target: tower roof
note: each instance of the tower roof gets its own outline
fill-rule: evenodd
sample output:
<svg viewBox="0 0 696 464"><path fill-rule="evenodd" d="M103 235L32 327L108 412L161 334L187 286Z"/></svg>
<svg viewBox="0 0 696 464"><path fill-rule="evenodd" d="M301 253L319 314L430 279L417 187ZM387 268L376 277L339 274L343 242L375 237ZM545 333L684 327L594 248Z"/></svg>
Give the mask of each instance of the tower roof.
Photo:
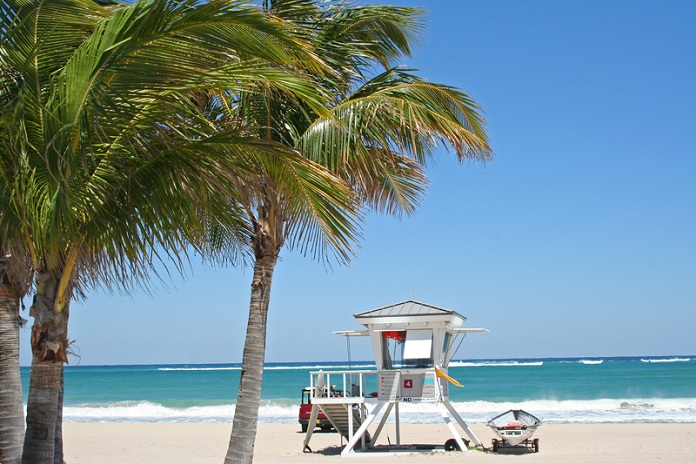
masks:
<svg viewBox="0 0 696 464"><path fill-rule="evenodd" d="M467 319L455 311L442 308L432 305L411 300L408 300L403 302L390 305L364 312L363 313L353 314L355 318L387 317L420 316L458 316L463 320Z"/></svg>

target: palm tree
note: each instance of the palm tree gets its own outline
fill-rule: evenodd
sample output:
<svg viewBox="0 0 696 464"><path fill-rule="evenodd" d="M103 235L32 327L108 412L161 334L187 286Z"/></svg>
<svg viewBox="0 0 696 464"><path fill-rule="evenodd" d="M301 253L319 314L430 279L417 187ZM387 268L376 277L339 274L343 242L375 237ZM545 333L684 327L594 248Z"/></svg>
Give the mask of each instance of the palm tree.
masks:
<svg viewBox="0 0 696 464"><path fill-rule="evenodd" d="M19 331L21 319L19 310L20 301L26 292L25 280L17 277L13 268L17 267L11 254L6 250L0 258L0 393L0 439L0 463L18 464L21 460L24 431L24 413L19 361Z"/></svg>
<svg viewBox="0 0 696 464"><path fill-rule="evenodd" d="M350 198L349 190L325 170L277 144L248 137L244 128L231 123L223 133L207 119L196 102L198 94L214 95L218 89L259 89L259 82L315 102L315 89L277 65L314 61L280 23L269 22L258 10L230 1L163 0L141 1L128 6L102 7L90 0L24 1L0 0L0 22L5 63L21 76L21 86L3 116L3 159L0 228L3 240L26 245L37 287L32 308L32 361L23 462L62 462L61 426L63 367L69 355L68 322L71 299L96 286L125 288L146 282L154 261L172 258L177 268L182 267L188 247L210 226L200 218L214 218L216 230L232 234L245 225L238 211L240 193L235 188L240 179L263 172L270 180L282 175L284 191L307 198L304 206L326 217L321 226L342 220ZM320 104L309 105L321 112Z"/></svg>
<svg viewBox="0 0 696 464"><path fill-rule="evenodd" d="M487 160L491 156L483 120L477 105L466 93L453 87L423 81L410 71L392 67L392 62L410 54L410 46L421 30L420 11L408 8L352 5L311 0L278 0L264 3L266 13L295 25L294 33L313 44L315 52L332 70L321 75L304 70L327 97L324 104L328 114L319 113L276 92L236 96L237 105L230 104L232 119L245 118L250 126L258 126L257 137L296 148L306 158L323 165L350 185L362 205L390 214L408 214L414 211L427 184L424 168L435 153L438 143L451 148L459 159ZM282 247L296 248L322 259L328 257L327 251L332 250L340 262L349 259L356 229L348 223L340 237L327 240L314 225L311 217L296 215L291 204L271 182L261 177L247 189L248 197L245 203L251 234L237 239L234 243L247 243L254 263L250 307L239 390L226 463L251 463L253 455L265 353L266 328L273 272ZM368 77L378 67L384 70Z"/></svg>
<svg viewBox="0 0 696 464"><path fill-rule="evenodd" d="M22 260L21 245L14 243L0 242L0 462L10 464L19 464L21 460L24 435L24 412L19 360L19 329L23 322L19 311L21 299L26 295L31 283L30 264ZM16 95L20 84L21 76L5 63L3 46L0 46L0 114L9 109L11 102ZM0 164L8 161L6 146L7 142L4 118L0 118ZM6 189L0 189L0 197L11 193ZM0 204L7 205L7 198L1 198ZM6 216L5 211L0 213Z"/></svg>

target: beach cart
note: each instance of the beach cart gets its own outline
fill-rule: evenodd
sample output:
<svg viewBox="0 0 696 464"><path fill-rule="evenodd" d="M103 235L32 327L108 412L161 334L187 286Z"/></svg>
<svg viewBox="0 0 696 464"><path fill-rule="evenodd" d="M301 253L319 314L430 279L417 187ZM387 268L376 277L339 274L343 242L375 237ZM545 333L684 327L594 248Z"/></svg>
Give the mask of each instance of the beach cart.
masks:
<svg viewBox="0 0 696 464"><path fill-rule="evenodd" d="M499 438L492 440L492 448L493 452L497 452L501 447L527 447L535 452L539 452L539 439L531 439L536 430L541 424L541 420L529 413L523 410L510 410L493 418L488 421L489 426Z"/></svg>

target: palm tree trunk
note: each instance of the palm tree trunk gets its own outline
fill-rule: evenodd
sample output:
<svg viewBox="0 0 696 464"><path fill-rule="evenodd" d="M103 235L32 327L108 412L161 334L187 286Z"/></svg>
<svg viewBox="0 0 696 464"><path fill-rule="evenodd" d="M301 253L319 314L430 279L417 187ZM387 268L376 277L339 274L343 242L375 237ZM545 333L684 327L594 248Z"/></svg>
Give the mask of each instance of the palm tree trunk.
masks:
<svg viewBox="0 0 696 464"><path fill-rule="evenodd" d="M272 279L277 259L277 250L270 246L267 254L257 252L251 289L251 297L249 317L244 349L240 383L229 446L225 461L226 464L249 464L253 462L254 445L257 429L258 414L260 403L261 391L265 354L267 319Z"/></svg>
<svg viewBox="0 0 696 464"><path fill-rule="evenodd" d="M32 362L27 410L27 425L22 464L53 464L54 458L56 431L56 424L58 413L58 399L60 388L60 381L63 364L57 361L49 362L43 362L35 358Z"/></svg>
<svg viewBox="0 0 696 464"><path fill-rule="evenodd" d="M63 415L64 384L64 370L61 368L60 388L59 392L57 408L56 427L54 439L54 459L53 464L65 464L63 450L63 435L62 431Z"/></svg>
<svg viewBox="0 0 696 464"><path fill-rule="evenodd" d="M19 331L20 323L19 306L20 296L12 284L1 283L0 288L0 463L7 464L20 464L22 454L22 444L24 436L24 412L19 357Z"/></svg>
<svg viewBox="0 0 696 464"><path fill-rule="evenodd" d="M27 409L27 424L22 461L23 464L52 464L62 461L62 407L63 363L67 361L67 329L69 309L67 302L61 311L54 311L60 273L42 272L37 277L37 292L30 312L34 319L34 324L32 328L32 364Z"/></svg>

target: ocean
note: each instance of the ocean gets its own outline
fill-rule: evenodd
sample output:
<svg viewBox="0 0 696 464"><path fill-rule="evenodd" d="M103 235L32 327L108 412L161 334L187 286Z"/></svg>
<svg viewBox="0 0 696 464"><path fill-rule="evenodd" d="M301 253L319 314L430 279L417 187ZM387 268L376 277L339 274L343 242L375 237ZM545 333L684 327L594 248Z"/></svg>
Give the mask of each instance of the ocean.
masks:
<svg viewBox="0 0 696 464"><path fill-rule="evenodd" d="M461 360L450 363L449 375L463 384L464 388L450 387L450 401L466 422L483 423L498 414L513 408L523 409L550 423L626 423L631 422L696 423L696 356L673 356L669 357L628 357L483 360ZM240 364L204 365L65 366L64 420L74 422L232 422L240 371ZM296 423L302 388L309 386L309 372L374 368L374 364L357 362L306 363L268 363L265 369L259 421L270 423ZM401 405L401 421L408 423L437 423L442 420L431 403ZM28 389L29 368L22 368L25 397Z"/></svg>

